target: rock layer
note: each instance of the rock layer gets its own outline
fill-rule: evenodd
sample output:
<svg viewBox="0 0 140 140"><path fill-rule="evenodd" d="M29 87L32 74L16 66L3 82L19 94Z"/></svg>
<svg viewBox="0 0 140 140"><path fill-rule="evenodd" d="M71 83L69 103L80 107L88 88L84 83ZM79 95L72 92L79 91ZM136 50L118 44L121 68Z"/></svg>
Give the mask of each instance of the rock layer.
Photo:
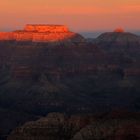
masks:
<svg viewBox="0 0 140 140"><path fill-rule="evenodd" d="M62 33L65 32L69 32L69 28L68 30L67 26L61 25L35 25L27 24L24 29L25 31L34 32L54 32L52 33L57 32L58 34L58 32Z"/></svg>
<svg viewBox="0 0 140 140"><path fill-rule="evenodd" d="M24 30L20 30L11 32L0 32L0 41L7 41L11 40L16 41L23 41L40 42L49 42L66 41L72 41L73 39L77 42L84 40L84 38L80 35L70 31L69 30L66 26L60 25L31 25L29 24L25 26ZM76 37L77 38L78 36L78 40L75 40Z"/></svg>

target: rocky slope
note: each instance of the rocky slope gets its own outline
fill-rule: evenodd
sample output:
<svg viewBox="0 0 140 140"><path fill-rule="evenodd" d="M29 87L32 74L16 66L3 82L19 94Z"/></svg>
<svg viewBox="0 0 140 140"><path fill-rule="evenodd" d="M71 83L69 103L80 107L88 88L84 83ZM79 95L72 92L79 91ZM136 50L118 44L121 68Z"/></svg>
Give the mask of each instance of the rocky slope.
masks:
<svg viewBox="0 0 140 140"><path fill-rule="evenodd" d="M114 31L116 32L110 32L101 34L94 42L94 44L98 45L110 58L110 60L112 61L108 62L114 65L118 66L122 68L126 77L130 77L132 78L137 76L140 77L140 61L139 63L140 55L140 37L134 34L126 32L120 32Z"/></svg>
<svg viewBox="0 0 140 140"><path fill-rule="evenodd" d="M111 55L113 55L111 56L116 55L116 57L119 57L120 54L120 57L124 57L125 59L125 57L129 59L129 57L131 61L138 61L135 59L139 59L140 47L140 37L134 34L127 32L107 32L109 33L104 33L102 34L96 39L94 44L99 45L99 47L105 51L106 51L106 53ZM126 60L127 62L127 59Z"/></svg>
<svg viewBox="0 0 140 140"><path fill-rule="evenodd" d="M140 139L139 131L140 129L140 121L132 120L122 120L124 121L116 120L110 120L112 121L100 122L94 123L90 125L89 125L81 130L81 131L76 134L72 140L92 140L90 139L99 140L103 139L106 140L136 140Z"/></svg>
<svg viewBox="0 0 140 140"><path fill-rule="evenodd" d="M99 36L96 40L96 44L97 44L104 49L108 49L109 51L113 50L111 51L115 50L113 51L119 50L117 51L122 50L130 51L129 50L129 49L133 50L135 49L139 49L140 43L140 37L134 34L127 32L106 32L108 33L104 33Z"/></svg>
<svg viewBox="0 0 140 140"><path fill-rule="evenodd" d="M48 115L48 116L34 122L29 122L22 126L14 130L8 138L8 140L35 140L33 139L40 140L93 140L91 139L100 140L102 139L107 140L138 140L140 137L139 131L140 129L140 120L138 119L139 115L137 113L137 119L132 118L127 116L126 118L124 117L123 119L120 117L116 119L110 118L106 119L104 114L103 119L98 119L94 116L90 115L81 115L69 116L69 117L63 114L57 113L53 113Z"/></svg>
<svg viewBox="0 0 140 140"><path fill-rule="evenodd" d="M83 127L85 126L87 122L86 123L87 119L86 118L78 116L73 116L69 117L63 114L57 113L51 113L53 114L49 114L47 117L41 118L41 119L34 122L31 122L27 123L22 127L16 129L11 135L8 139L11 140L18 139L25 140L29 139L48 140L67 140L71 139L73 135L77 132ZM17 135L18 134L20 135Z"/></svg>

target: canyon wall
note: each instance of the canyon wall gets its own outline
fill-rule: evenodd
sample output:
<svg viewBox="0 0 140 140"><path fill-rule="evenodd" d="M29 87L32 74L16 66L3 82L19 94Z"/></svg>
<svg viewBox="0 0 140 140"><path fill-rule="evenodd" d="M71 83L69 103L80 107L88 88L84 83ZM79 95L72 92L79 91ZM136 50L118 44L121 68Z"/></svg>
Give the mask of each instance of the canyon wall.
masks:
<svg viewBox="0 0 140 140"><path fill-rule="evenodd" d="M71 41L77 37L77 36L79 37L77 41L80 42L85 39L83 37L75 33L69 31L69 30L66 26L62 25L30 25L29 24L25 26L24 30L20 30L11 32L0 32L0 41L7 41L11 40L16 41L23 41L40 42L49 42L66 41Z"/></svg>
<svg viewBox="0 0 140 140"><path fill-rule="evenodd" d="M0 40L14 40L14 36L12 32L0 32Z"/></svg>

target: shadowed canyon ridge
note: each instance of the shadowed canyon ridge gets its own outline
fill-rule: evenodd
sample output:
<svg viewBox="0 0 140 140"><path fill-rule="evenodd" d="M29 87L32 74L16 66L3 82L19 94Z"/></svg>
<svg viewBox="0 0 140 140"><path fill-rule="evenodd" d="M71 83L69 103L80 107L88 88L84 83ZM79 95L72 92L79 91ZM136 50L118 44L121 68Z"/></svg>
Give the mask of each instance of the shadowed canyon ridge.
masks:
<svg viewBox="0 0 140 140"><path fill-rule="evenodd" d="M126 32L122 29L117 29L113 32L104 33L94 39L88 39L83 37L79 34L69 31L68 27L61 25L57 25L27 24L23 30L21 30L10 32L0 32L0 115L0 138L5 140L8 135L8 140L27 139L31 140L37 138L37 140L45 140L45 138L51 139L76 140L100 139L111 140L117 139L124 140L123 138L129 137L128 130L131 134L132 140L136 139L140 137L138 133L133 131L130 127L139 132L139 127L140 95L140 37L131 33ZM39 120L37 120L41 117L45 117ZM57 136L60 131L60 134L57 138ZM53 114L52 112L59 112Z"/></svg>

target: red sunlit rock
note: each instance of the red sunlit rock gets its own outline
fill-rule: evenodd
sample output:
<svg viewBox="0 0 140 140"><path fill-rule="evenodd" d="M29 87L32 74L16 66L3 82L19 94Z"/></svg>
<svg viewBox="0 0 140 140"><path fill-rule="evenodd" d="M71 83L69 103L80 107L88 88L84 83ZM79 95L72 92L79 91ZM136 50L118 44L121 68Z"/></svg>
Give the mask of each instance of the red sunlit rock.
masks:
<svg viewBox="0 0 140 140"><path fill-rule="evenodd" d="M118 28L114 30L114 32L121 33L125 32L124 31L124 29L122 28Z"/></svg>
<svg viewBox="0 0 140 140"><path fill-rule="evenodd" d="M31 31L38 32L51 32L55 33L56 32L61 32L59 33L63 32L61 33L65 32L69 32L69 28L68 30L67 26L61 25L42 25L36 24L38 25L34 24L36 25L28 24L27 24L24 29L25 31L29 31L33 32Z"/></svg>
<svg viewBox="0 0 140 140"><path fill-rule="evenodd" d="M60 25L51 25L31 24L27 24L24 29L25 30L21 30L10 32L0 32L0 39L1 41L6 40L24 41L41 42L50 42L63 41L68 40L77 39L81 41L84 39L83 37L73 32L69 31L70 30L66 27L68 26Z"/></svg>

